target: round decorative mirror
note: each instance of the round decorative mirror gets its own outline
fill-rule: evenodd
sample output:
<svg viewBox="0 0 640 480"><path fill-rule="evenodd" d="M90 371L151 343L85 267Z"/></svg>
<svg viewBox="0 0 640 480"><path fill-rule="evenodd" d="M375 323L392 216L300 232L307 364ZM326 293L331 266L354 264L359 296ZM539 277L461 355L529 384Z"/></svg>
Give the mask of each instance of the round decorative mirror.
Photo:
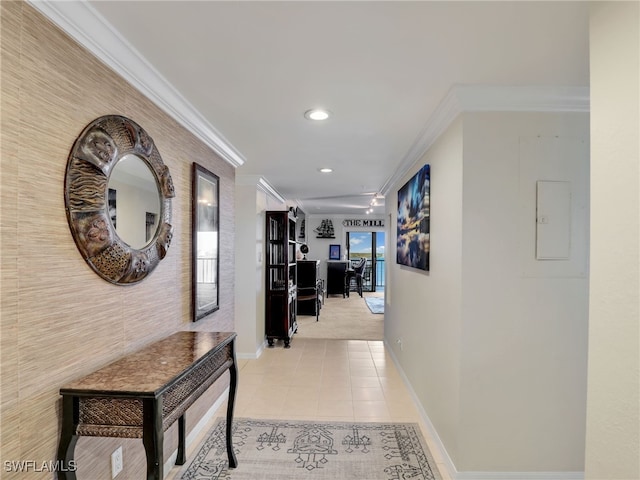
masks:
<svg viewBox="0 0 640 480"><path fill-rule="evenodd" d="M118 285L124 285L136 283L146 278L166 255L172 236L171 213L171 199L175 195L171 176L151 138L139 125L126 117L110 115L96 119L85 128L76 141L69 156L65 180L65 202L68 222L78 249L89 265L105 280Z"/></svg>

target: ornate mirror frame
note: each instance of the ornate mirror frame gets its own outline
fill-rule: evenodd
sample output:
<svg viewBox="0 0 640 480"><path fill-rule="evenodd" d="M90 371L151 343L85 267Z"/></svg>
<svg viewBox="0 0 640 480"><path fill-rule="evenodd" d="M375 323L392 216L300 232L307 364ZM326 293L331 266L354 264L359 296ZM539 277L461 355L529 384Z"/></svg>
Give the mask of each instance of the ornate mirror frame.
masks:
<svg viewBox="0 0 640 480"><path fill-rule="evenodd" d="M150 136L137 123L123 116L107 115L94 120L84 129L75 142L69 155L65 178L65 204L68 222L75 242L82 256L93 270L104 279L116 285L134 284L146 278L166 255L171 242L173 230L171 222L171 199L176 195L168 167L164 163ZM109 217L108 206L108 188L110 173L121 158L131 153L143 160L153 173L160 197L160 223L150 242L140 249L133 248L119 237Z"/></svg>

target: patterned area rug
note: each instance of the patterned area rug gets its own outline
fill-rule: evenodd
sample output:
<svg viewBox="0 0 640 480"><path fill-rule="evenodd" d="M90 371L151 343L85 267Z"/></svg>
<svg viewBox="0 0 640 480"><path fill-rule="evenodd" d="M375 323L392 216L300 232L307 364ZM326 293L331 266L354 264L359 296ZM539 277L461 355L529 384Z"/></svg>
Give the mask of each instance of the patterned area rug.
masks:
<svg viewBox="0 0 640 480"><path fill-rule="evenodd" d="M435 462L431 456L417 424L409 423L356 423L237 419L233 423L233 442L238 462L237 469L229 469L226 452L225 433L225 419L219 418L197 453L185 465L177 478L184 480L211 480L215 479L248 480L345 480L349 479L360 480L441 480Z"/></svg>
<svg viewBox="0 0 640 480"><path fill-rule="evenodd" d="M365 297L365 301L368 307L372 313L377 314L384 314L384 297Z"/></svg>

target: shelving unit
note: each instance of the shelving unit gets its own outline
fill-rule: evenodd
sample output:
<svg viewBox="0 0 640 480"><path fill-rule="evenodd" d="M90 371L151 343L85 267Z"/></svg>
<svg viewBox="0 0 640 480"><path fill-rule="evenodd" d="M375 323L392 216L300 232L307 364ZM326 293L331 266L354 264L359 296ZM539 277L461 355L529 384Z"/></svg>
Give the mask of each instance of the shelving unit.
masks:
<svg viewBox="0 0 640 480"><path fill-rule="evenodd" d="M297 304L296 299L297 289L296 248L296 217L292 211L266 211L266 288L265 311L265 331L269 347L273 347L275 340L280 339L284 341L285 348L289 348L291 339L297 328Z"/></svg>

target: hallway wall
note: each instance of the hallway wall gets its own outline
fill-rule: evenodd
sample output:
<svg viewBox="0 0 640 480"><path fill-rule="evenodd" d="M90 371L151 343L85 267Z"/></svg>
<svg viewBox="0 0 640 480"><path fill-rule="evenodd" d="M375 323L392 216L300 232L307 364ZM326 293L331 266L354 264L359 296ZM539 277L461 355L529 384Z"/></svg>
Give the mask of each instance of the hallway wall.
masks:
<svg viewBox="0 0 640 480"><path fill-rule="evenodd" d="M144 345L182 329L234 331L234 185L235 169L27 4L22 2L0 2L2 73L0 246L1 266L0 296L2 300L0 364L1 460L6 461L32 460L39 463L56 459L60 417L60 387ZM67 157L77 136L90 121L105 114L124 114L138 123L150 134L171 174L177 195L172 202L174 235L167 256L144 282L126 287L112 285L93 272L80 255L69 230L64 206L64 182ZM190 260L191 240L191 163L195 161L220 176L220 279L220 310L197 323L190 322L191 277ZM140 441L81 437L76 448L79 478L110 479L110 455L121 443L124 447L124 478L144 478L145 454ZM188 412L187 423L190 430L228 384L226 375ZM53 474L9 472L1 469L1 478L53 478ZM165 455L171 453L178 443L175 425L165 435Z"/></svg>
<svg viewBox="0 0 640 480"><path fill-rule="evenodd" d="M609 479L628 480L640 478L640 326L640 19L640 4L636 2L593 2L591 13L590 31L592 116L591 131L592 165L591 196L591 264L589 350L586 457L585 478L589 480Z"/></svg>
<svg viewBox="0 0 640 480"><path fill-rule="evenodd" d="M432 421L442 442L457 465L457 445L459 441L461 372L462 246L462 172L463 156L462 121L459 117L437 140L420 162L414 166L404 179L392 188L386 199L386 209L392 220L391 232L388 238L388 249L386 258L387 284L385 295L385 340L393 350L421 405ZM396 259L397 190L427 162L431 166L431 217L430 221L431 237L430 271L426 272L398 265Z"/></svg>
<svg viewBox="0 0 640 480"><path fill-rule="evenodd" d="M259 186L259 179L253 176L237 176L236 181L236 225L237 231L235 247L237 253L235 269L239 287L236 291L235 299L237 338L237 357L254 359L259 357L265 345L265 282L266 274L264 258L266 249L265 242L265 210L287 210L285 204Z"/></svg>
<svg viewBox="0 0 640 480"><path fill-rule="evenodd" d="M587 267L588 195L588 114L559 113L462 113L405 177L392 188L393 193L425 163L431 164L431 268L429 273L397 265L388 255L389 295L385 319L385 335L458 472L574 472L583 470L586 392L588 293ZM535 261L536 180L564 180L572 183L571 257L566 261ZM394 199L387 198L387 210L395 221Z"/></svg>

